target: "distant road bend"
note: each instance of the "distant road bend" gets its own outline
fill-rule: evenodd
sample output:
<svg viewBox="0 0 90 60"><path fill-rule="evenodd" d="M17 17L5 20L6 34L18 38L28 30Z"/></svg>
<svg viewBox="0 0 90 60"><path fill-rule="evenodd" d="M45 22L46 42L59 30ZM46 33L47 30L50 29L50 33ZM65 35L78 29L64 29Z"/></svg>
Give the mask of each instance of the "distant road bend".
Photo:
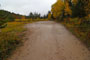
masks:
<svg viewBox="0 0 90 60"><path fill-rule="evenodd" d="M30 24L29 23L26 27L28 28L28 40L26 40L23 46L22 46L14 52L14 54L7 60L90 60L90 53L88 49L73 35L62 25L54 22L52 21L39 21L41 22L37 22ZM32 33L29 32L31 31Z"/></svg>

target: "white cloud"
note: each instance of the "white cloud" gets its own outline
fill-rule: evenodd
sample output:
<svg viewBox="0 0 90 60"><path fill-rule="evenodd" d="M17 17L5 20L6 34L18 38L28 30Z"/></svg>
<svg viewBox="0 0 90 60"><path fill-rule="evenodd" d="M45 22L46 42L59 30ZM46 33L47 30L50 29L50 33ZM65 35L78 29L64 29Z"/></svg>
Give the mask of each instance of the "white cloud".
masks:
<svg viewBox="0 0 90 60"><path fill-rule="evenodd" d="M37 12L42 14L42 15L47 13L51 8L51 6L54 2L55 3L56 0L2 0L1 2L0 0L1 4L0 2L1 6L1 8L5 10L6 10L17 13L25 15L28 15L30 11L31 12Z"/></svg>

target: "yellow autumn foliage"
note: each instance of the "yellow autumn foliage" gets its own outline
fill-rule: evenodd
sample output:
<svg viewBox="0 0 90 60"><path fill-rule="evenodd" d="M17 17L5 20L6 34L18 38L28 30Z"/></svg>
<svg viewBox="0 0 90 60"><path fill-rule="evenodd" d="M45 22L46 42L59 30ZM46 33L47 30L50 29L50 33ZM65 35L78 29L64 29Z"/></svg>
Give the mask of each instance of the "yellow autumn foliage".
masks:
<svg viewBox="0 0 90 60"><path fill-rule="evenodd" d="M51 17L51 13L48 14L48 18L50 21Z"/></svg>
<svg viewBox="0 0 90 60"><path fill-rule="evenodd" d="M75 6L77 4L78 0L72 0L72 2Z"/></svg>
<svg viewBox="0 0 90 60"><path fill-rule="evenodd" d="M64 2L61 0L56 0L58 1L54 4L52 6L51 12L53 13L53 17L56 18L61 15L62 15L62 11L64 8Z"/></svg>
<svg viewBox="0 0 90 60"><path fill-rule="evenodd" d="M65 10L64 8L65 12L65 15L72 15L72 10L71 10L68 2L65 2Z"/></svg>

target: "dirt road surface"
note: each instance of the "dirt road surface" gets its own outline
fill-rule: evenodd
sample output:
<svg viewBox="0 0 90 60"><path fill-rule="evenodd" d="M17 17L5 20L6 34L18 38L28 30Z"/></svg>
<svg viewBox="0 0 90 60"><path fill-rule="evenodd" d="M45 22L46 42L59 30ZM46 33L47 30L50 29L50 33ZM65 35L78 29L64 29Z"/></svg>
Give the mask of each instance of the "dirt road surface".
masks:
<svg viewBox="0 0 90 60"><path fill-rule="evenodd" d="M90 60L90 53L88 49L73 35L62 25L54 22L52 21L39 21L41 22L37 22L30 24L29 24L25 27L27 27L29 31L28 32L28 39L25 40L27 41L25 41L23 46L16 50L13 55L8 59L11 60ZM33 33L30 33L31 32Z"/></svg>

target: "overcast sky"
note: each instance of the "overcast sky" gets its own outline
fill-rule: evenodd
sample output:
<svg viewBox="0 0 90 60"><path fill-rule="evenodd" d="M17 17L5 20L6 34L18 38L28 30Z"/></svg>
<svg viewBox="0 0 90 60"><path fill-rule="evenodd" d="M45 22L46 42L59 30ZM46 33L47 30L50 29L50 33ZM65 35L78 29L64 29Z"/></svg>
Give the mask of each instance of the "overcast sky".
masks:
<svg viewBox="0 0 90 60"><path fill-rule="evenodd" d="M42 14L42 15L47 13L51 8L51 5L57 1L55 0L0 0L1 7L0 8L6 10L11 11L9 12L14 12L18 14L28 15L30 12L37 12Z"/></svg>

